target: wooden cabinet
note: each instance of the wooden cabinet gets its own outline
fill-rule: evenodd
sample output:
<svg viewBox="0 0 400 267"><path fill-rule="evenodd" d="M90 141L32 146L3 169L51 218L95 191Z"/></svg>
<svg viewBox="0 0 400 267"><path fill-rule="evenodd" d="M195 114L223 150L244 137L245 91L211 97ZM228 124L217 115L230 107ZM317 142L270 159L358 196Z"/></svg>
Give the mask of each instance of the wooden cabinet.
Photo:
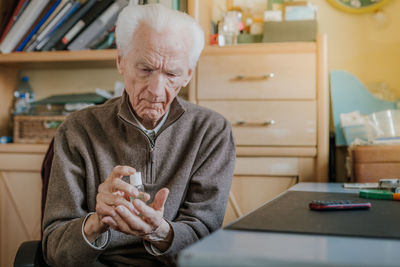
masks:
<svg viewBox="0 0 400 267"><path fill-rule="evenodd" d="M327 181L328 171L329 111L327 69L327 43L326 36L318 36L317 42L303 42L244 44L222 47L207 45L200 57L197 70L189 92L190 99L194 102L218 112L226 117L232 124L237 147L237 160L234 177L224 222L226 224L273 198L298 181ZM210 0L189 0L189 9L205 30L205 39L207 43L212 4Z"/></svg>
<svg viewBox="0 0 400 267"><path fill-rule="evenodd" d="M42 184L40 174L41 163L48 145L27 145L12 144L8 145L0 145L0 266L12 266L14 261L15 253L22 242L28 240L40 240L40 221L41 213L40 209Z"/></svg>

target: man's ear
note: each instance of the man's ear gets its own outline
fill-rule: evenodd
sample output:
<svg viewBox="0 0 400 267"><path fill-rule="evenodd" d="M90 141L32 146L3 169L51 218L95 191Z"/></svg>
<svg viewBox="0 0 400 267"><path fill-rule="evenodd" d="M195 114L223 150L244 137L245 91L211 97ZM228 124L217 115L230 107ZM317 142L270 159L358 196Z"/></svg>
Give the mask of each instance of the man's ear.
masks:
<svg viewBox="0 0 400 267"><path fill-rule="evenodd" d="M188 69L188 72L186 78L185 78L183 87L186 87L187 85L190 81L193 75L193 69L189 68L191 69Z"/></svg>
<svg viewBox="0 0 400 267"><path fill-rule="evenodd" d="M118 71L122 76L124 73L125 68L124 59L121 55L120 56L118 52L118 55L116 59L116 63Z"/></svg>

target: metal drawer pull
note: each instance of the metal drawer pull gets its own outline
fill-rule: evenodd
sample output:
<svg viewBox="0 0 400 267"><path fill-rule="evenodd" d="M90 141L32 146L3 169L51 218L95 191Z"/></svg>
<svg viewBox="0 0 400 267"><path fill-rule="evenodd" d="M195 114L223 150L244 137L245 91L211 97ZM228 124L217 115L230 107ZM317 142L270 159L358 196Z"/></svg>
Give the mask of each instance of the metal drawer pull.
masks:
<svg viewBox="0 0 400 267"><path fill-rule="evenodd" d="M255 127L267 127L276 123L275 122L274 120L268 120L270 121L260 122L251 122L241 121L237 121L234 126L238 126Z"/></svg>
<svg viewBox="0 0 400 267"><path fill-rule="evenodd" d="M231 80L233 81L255 81L266 80L270 78L272 78L276 75L274 73L271 73L267 74L259 76L255 76L237 75L236 77Z"/></svg>

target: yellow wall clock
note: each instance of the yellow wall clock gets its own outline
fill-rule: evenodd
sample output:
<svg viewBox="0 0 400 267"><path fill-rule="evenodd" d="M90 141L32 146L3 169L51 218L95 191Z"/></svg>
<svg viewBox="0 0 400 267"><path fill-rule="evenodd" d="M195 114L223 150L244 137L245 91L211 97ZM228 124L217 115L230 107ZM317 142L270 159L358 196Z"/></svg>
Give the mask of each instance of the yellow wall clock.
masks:
<svg viewBox="0 0 400 267"><path fill-rule="evenodd" d="M377 10L385 4L391 0L327 0L330 4L339 9L346 12L355 13L359 13L357 14L363 13L372 12Z"/></svg>

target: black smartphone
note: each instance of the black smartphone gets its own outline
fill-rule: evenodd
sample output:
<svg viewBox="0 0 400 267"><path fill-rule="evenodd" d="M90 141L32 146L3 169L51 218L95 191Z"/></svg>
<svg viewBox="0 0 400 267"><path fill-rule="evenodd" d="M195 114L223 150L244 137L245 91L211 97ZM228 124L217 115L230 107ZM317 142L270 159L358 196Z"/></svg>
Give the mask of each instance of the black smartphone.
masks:
<svg viewBox="0 0 400 267"><path fill-rule="evenodd" d="M364 209L368 209L372 206L370 202L362 202L355 200L315 200L309 203L309 208L313 210L317 210L321 211L328 210L343 210Z"/></svg>

